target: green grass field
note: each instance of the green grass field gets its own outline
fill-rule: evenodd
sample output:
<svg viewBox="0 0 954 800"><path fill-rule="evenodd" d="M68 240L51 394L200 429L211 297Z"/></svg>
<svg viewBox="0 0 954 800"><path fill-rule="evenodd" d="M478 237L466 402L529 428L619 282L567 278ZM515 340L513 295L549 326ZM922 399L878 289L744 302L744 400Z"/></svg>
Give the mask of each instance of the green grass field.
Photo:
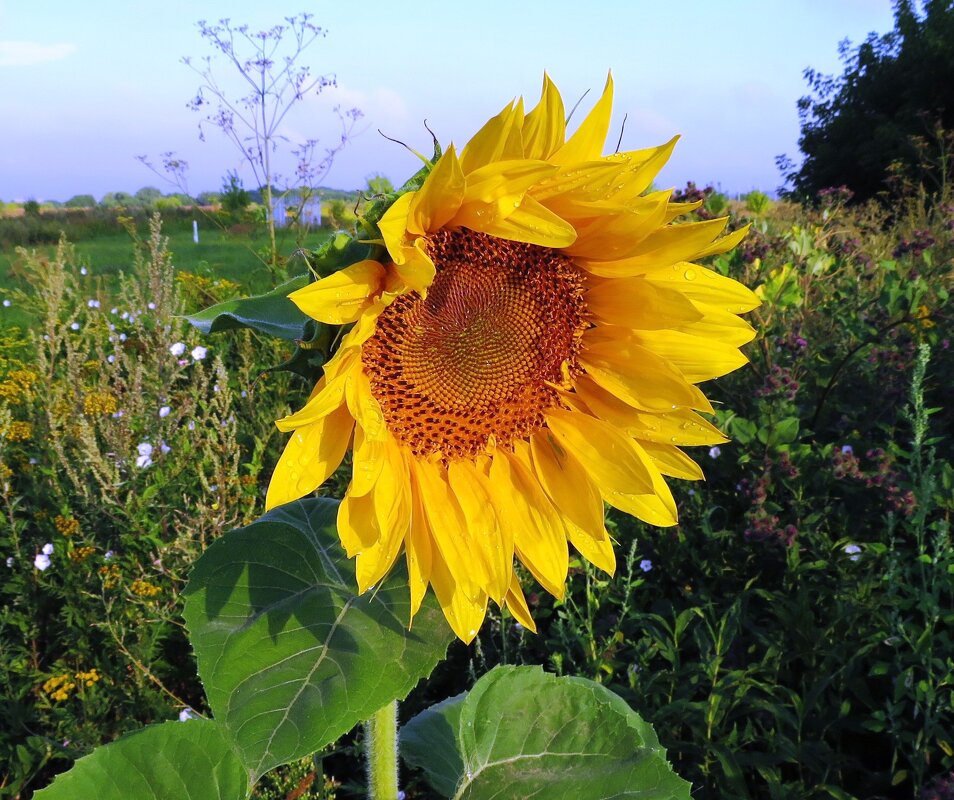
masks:
<svg viewBox="0 0 954 800"><path fill-rule="evenodd" d="M191 230L166 232L176 270L204 274L209 273L241 284L254 291L266 289L272 281L262 251L267 245L267 236L263 233L240 235L218 230L200 229L200 242L194 243ZM93 275L104 278L107 284L122 270L128 271L135 245L131 236L124 230L75 243L76 253ZM18 286L17 262L21 259L15 250L0 250L0 289ZM328 231L321 230L308 233L301 245L306 249L313 249L328 236ZM280 253L289 257L298 249L299 245L291 235L279 236ZM37 251L52 253L53 246L36 246Z"/></svg>
<svg viewBox="0 0 954 800"><path fill-rule="evenodd" d="M245 235L200 228L199 243L194 242L191 230L174 230L166 232L175 270L211 277L223 278L239 284L247 294L263 292L273 287L275 281L268 268L264 252L268 239L264 232ZM111 293L117 287L119 274L130 270L136 245L129 233L121 230L74 243L77 260L88 269L91 282L91 293ZM18 265L24 257L14 249L0 249L0 296L5 296L8 291L27 288ZM300 244L290 234L280 235L279 248L282 256L291 257L301 247L308 251L315 248L330 235L327 230L310 231ZM14 302L10 307L0 307L0 324L29 327L31 319L28 313ZM50 244L25 249L51 255L56 248ZM292 273L305 271L300 264L291 268ZM148 232L139 229L138 236L145 238Z"/></svg>

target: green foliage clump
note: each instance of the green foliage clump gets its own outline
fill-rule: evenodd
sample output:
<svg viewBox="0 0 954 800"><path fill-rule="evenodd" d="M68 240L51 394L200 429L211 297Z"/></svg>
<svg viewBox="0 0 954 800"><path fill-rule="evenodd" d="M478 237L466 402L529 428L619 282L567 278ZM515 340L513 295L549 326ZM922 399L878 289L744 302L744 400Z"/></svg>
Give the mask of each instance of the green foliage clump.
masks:
<svg viewBox="0 0 954 800"><path fill-rule="evenodd" d="M263 503L262 482L277 457L278 433L258 416L278 417L288 412L283 378L255 382L262 370L285 359L280 348L248 332L219 341L202 340L183 320L184 293L196 287L177 280L155 217L149 235L117 290L107 293L64 242L50 258L21 250L20 261L30 289L5 294L15 306L29 310L33 323L28 333L5 328L0 349L0 567L6 571L0 590L0 795L25 798L93 747L149 723L177 717L186 708L202 709L202 692L183 627L179 597L195 558L219 535L260 515ZM210 279L203 291L225 291Z"/></svg>
<svg viewBox="0 0 954 800"><path fill-rule="evenodd" d="M786 178L797 195L810 199L828 187L846 186L858 200L867 200L885 191L891 177L906 178L924 185L931 194L951 183L954 113L950 87L954 84L954 5L948 0L924 0L920 15L913 0L896 0L894 30L882 36L873 33L854 50L847 40L839 47L845 70L838 78L808 69L804 72L812 93L799 101L801 132L799 147L805 160L796 170L782 158L779 165L789 170Z"/></svg>

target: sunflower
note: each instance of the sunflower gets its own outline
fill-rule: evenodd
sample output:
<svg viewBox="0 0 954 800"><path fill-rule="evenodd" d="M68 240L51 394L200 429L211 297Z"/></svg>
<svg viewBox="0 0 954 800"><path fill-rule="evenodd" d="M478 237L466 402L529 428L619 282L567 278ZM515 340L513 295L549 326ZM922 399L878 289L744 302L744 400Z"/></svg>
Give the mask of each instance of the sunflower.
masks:
<svg viewBox="0 0 954 800"><path fill-rule="evenodd" d="M362 260L289 295L302 311L322 323L352 325L305 406L276 424L293 433L273 474L266 501L270 508L309 494L327 479L353 448L353 475L338 512L338 534L350 558L355 556L358 588L363 593L383 579L403 551L409 572L412 618L431 584L453 630L467 643L476 635L491 599L531 630L535 628L514 565L515 556L543 588L561 598L568 570L568 545L610 575L616 570L613 547L604 525L604 502L656 526L675 525L678 511L663 476L700 480L702 472L678 447L724 443L727 438L700 414L714 411L697 383L725 374L747 362L738 348L755 334L737 315L760 304L743 285L692 262L735 247L745 230L722 236L727 219L672 224L699 204L670 202L671 191L652 191L651 182L669 157L676 139L652 149L602 154L610 120L613 88L611 75L599 101L568 139L561 95L546 75L540 103L526 115L521 98L485 124L458 154L452 144L432 165L419 189L401 194L379 220L381 260Z"/></svg>

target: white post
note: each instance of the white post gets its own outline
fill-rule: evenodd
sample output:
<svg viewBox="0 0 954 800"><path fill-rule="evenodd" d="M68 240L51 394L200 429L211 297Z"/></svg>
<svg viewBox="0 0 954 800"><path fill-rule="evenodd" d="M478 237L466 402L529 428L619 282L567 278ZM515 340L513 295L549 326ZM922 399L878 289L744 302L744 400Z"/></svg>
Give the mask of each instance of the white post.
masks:
<svg viewBox="0 0 954 800"><path fill-rule="evenodd" d="M197 220L193 220L193 239L195 244L199 244L199 240L198 225Z"/></svg>

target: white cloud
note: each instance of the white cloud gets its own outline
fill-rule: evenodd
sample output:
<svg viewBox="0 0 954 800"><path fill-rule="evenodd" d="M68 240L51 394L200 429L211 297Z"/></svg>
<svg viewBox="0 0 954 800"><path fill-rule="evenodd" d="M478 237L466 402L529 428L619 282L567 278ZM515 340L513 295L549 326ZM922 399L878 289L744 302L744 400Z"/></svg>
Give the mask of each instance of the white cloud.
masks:
<svg viewBox="0 0 954 800"><path fill-rule="evenodd" d="M50 44L43 44L35 42L5 40L0 42L0 67L6 67L29 66L62 59L73 53L76 49L75 45L66 43Z"/></svg>

